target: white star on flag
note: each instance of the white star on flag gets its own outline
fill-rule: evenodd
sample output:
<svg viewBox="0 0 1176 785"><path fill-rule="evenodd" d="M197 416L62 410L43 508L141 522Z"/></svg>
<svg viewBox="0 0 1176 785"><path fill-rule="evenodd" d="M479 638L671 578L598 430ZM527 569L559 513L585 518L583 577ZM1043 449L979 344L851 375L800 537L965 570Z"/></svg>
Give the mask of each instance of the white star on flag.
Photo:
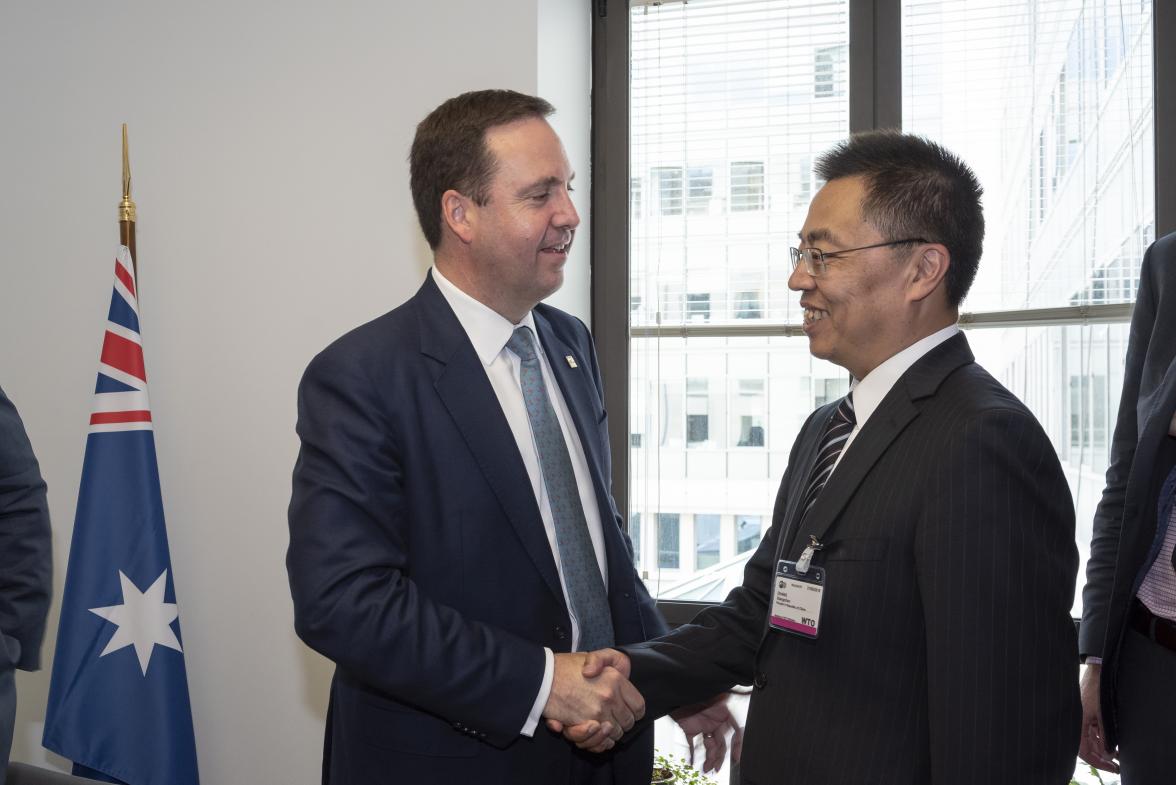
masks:
<svg viewBox="0 0 1176 785"><path fill-rule="evenodd" d="M178 605L164 602L167 570L164 570L146 592L141 592L120 569L119 574L124 604L88 609L94 613L119 627L99 656L104 656L127 646L134 646L142 672L145 677L155 643L182 652L181 646L170 625L178 616Z"/></svg>

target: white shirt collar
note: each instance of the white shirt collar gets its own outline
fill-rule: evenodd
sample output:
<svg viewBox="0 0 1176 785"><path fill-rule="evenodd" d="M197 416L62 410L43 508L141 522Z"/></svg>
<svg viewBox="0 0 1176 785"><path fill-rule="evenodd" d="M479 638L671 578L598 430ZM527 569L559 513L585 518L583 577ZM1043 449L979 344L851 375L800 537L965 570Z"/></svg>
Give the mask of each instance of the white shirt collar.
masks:
<svg viewBox="0 0 1176 785"><path fill-rule="evenodd" d="M862 427L901 376L917 361L932 349L960 332L958 324L953 324L923 338L889 358L874 369L861 380L854 380L850 387L853 392L853 405L858 431Z"/></svg>
<svg viewBox="0 0 1176 785"><path fill-rule="evenodd" d="M434 266L431 273L442 294L452 309L466 333L483 365L489 366L500 354L516 328L520 326L530 327L535 336L536 344L540 346L532 312L528 311L522 321L516 325L486 305L467 294L450 281Z"/></svg>

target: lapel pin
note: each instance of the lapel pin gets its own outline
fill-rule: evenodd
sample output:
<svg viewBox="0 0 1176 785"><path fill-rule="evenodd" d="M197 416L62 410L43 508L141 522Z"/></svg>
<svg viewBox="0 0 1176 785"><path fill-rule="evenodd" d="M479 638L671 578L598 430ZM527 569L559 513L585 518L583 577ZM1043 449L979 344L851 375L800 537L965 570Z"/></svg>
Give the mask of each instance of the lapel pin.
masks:
<svg viewBox="0 0 1176 785"><path fill-rule="evenodd" d="M565 358L569 367L573 369L578 368L575 358L571 355L566 355Z"/></svg>

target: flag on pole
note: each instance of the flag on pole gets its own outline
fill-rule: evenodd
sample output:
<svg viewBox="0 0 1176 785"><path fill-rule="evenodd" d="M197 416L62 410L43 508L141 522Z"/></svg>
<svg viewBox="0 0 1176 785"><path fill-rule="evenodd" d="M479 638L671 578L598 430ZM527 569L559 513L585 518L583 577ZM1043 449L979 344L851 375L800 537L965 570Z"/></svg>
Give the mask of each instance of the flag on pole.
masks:
<svg viewBox="0 0 1176 785"><path fill-rule="evenodd" d="M75 762L75 773L130 785L198 785L198 773L186 673L163 510L140 333L135 274L129 249L121 245L116 256L114 286L99 364L62 605L43 739L43 746Z"/></svg>

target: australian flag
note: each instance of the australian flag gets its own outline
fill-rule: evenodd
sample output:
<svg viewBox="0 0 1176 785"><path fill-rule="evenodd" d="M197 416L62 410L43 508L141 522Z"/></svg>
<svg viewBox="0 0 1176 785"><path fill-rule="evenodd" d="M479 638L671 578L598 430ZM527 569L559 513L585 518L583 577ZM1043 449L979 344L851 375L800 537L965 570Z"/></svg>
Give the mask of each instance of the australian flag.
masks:
<svg viewBox="0 0 1176 785"><path fill-rule="evenodd" d="M87 441L49 693L43 746L73 761L75 774L130 785L198 785L198 773L187 680L163 510L139 324L135 276L128 247L120 246L116 257L114 287L102 349Z"/></svg>

